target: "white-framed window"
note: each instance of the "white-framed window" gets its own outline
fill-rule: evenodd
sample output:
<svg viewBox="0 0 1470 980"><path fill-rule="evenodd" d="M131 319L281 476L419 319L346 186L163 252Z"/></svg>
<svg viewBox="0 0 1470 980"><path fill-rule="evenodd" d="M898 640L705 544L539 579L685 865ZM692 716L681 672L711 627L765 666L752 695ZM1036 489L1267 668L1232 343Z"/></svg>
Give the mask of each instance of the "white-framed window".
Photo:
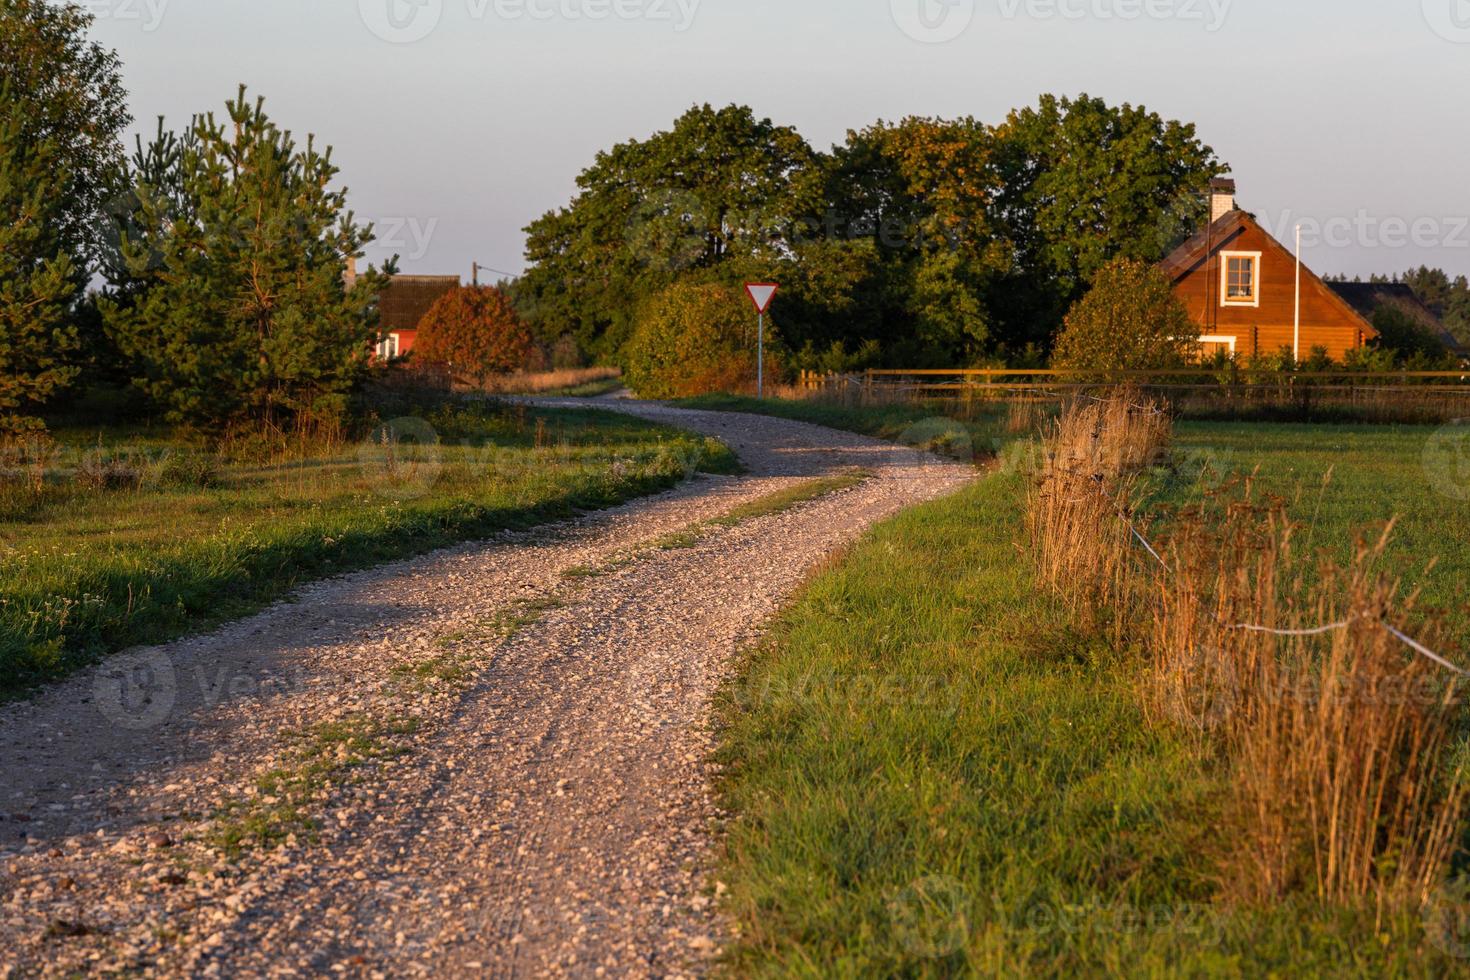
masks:
<svg viewBox="0 0 1470 980"><path fill-rule="evenodd" d="M1221 252L1221 306L1245 306L1260 307L1261 252Z"/></svg>
<svg viewBox="0 0 1470 980"><path fill-rule="evenodd" d="M377 355L380 360L389 361L398 357L400 352L399 334L391 333L380 342L377 347Z"/></svg>
<svg viewBox="0 0 1470 980"><path fill-rule="evenodd" d="M1237 337L1228 335L1204 335L1199 338L1198 342L1201 348L1203 356L1207 359L1212 357L1218 352L1223 351L1233 356L1237 350Z"/></svg>

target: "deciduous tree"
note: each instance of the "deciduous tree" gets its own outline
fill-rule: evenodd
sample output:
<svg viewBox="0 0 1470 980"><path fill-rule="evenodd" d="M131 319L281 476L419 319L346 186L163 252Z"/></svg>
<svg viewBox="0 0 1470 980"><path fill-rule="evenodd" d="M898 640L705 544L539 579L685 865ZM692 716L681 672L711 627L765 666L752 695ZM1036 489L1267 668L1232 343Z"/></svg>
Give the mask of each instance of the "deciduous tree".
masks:
<svg viewBox="0 0 1470 980"><path fill-rule="evenodd" d="M650 398L675 398L719 391L739 391L754 385L756 377L756 326L748 300L737 290L714 283L678 283L652 298L639 313L638 324L625 352L627 382L640 396ZM768 316L766 326L767 376L774 379L779 371L779 333Z"/></svg>
<svg viewBox="0 0 1470 980"><path fill-rule="evenodd" d="M488 286L466 286L446 293L433 304L420 323L414 354L416 358L447 365L453 373L481 388L492 375L513 371L523 366L532 346L532 336L517 314L508 296L499 288Z"/></svg>
<svg viewBox="0 0 1470 980"><path fill-rule="evenodd" d="M1205 192L1209 179L1226 171L1211 148L1200 141L1192 124L1167 120L1139 105L1109 106L1104 100L1083 94L1074 99L1044 95L1037 106L1014 111L995 131L998 195L996 212L1015 251L1013 271L993 299L1005 342L1014 348L1029 342L1046 344L1064 312L1089 288L1098 272L1119 255L1155 263L1203 223L1207 216Z"/></svg>
<svg viewBox="0 0 1470 980"><path fill-rule="evenodd" d="M1130 258L1116 258L1095 274L1093 287L1071 308L1057 342L1053 361L1056 367L1097 375L1126 370L1143 370L1176 367L1185 364L1197 349L1198 329L1174 294L1169 280L1154 264Z"/></svg>

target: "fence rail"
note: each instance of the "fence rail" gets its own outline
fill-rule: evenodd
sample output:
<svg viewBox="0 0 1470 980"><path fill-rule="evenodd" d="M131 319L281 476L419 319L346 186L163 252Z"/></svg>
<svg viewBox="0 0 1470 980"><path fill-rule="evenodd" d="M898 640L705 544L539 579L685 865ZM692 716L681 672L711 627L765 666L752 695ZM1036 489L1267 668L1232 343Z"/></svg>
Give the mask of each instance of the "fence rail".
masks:
<svg viewBox="0 0 1470 980"><path fill-rule="evenodd" d="M868 404L913 401L953 401L975 406L1007 400L1064 400L1080 392L1111 384L1130 383L1169 401L1181 414L1207 416L1265 413L1307 420L1337 415L1347 419L1390 422L1443 422L1470 418L1470 371L1398 371L1360 372L1326 371L1278 372L1229 367L1216 369L1186 368L1089 374L1052 369L874 369L856 373L802 372L792 393L796 397L816 397Z"/></svg>

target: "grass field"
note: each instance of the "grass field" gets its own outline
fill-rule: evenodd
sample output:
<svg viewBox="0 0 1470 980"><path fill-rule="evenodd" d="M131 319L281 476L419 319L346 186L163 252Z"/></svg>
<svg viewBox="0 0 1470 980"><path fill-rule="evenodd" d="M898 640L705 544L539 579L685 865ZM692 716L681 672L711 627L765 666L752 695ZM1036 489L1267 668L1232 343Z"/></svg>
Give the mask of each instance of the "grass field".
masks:
<svg viewBox="0 0 1470 980"><path fill-rule="evenodd" d="M882 526L836 567L816 579L727 693L723 710L724 803L734 812L723 876L740 933L729 962L736 974L774 976L1127 975L1444 975L1457 961L1424 941L1417 915L1375 925L1373 918L1301 905L1233 909L1215 901L1213 858L1221 833L1220 786L1185 743L1146 725L1137 699L1141 667L1079 632L1036 586L1017 552L1021 481L1015 474L993 477L953 498L912 511Z"/></svg>
<svg viewBox="0 0 1470 980"><path fill-rule="evenodd" d="M245 614L285 595L302 582L415 554L500 530L558 519L670 486L697 469L730 471L737 463L721 444L610 413L591 411L537 411L468 404L437 409L420 422L395 423L396 439L370 438L361 444L289 458L218 458L182 445L166 432L65 429L55 434L75 468L59 467L36 489L14 473L0 488L0 696L57 676L110 650L164 640Z"/></svg>
<svg viewBox="0 0 1470 980"><path fill-rule="evenodd" d="M1455 458L1470 460L1470 427L1439 429L1431 426L1281 425L1239 423L1181 423L1176 426L1177 445L1184 454L1203 451L1214 466L1241 474L1254 474L1259 490L1287 499L1296 518L1307 523L1305 542L1344 559L1360 536L1376 537L1388 520L1399 518L1388 557L1390 570L1402 577L1406 591L1423 588L1423 604L1449 614L1470 648L1470 468Z"/></svg>
<svg viewBox="0 0 1470 980"><path fill-rule="evenodd" d="M1307 899L1265 907L1227 904L1219 895L1220 840L1229 834L1226 773L1194 742L1146 720L1141 709L1144 663L1081 630L1037 585L1020 546L1024 471L1001 471L958 496L902 515L867 537L847 558L816 578L727 692L723 709L724 802L733 814L723 876L740 933L728 962L737 975L896 976L1006 975L1443 976L1463 969L1465 948L1429 938L1417 913L1376 922L1372 913L1320 907ZM1427 604L1445 609L1463 637L1470 622L1470 505L1446 493L1432 428L1191 423L1177 427L1181 456L1223 472L1254 472L1259 489L1292 500L1309 546L1344 555L1358 533L1376 533L1391 516L1401 519L1390 561ZM896 409L851 414L806 403L767 403L761 410L880 435L905 422ZM1160 505L1186 503L1201 490L1192 466L1161 484Z"/></svg>

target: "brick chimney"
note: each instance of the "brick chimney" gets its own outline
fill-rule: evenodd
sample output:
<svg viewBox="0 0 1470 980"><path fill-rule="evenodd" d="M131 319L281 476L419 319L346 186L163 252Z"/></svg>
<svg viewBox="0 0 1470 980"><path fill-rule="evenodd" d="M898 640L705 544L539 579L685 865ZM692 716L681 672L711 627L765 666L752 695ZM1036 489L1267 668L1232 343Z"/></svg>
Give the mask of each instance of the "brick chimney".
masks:
<svg viewBox="0 0 1470 980"><path fill-rule="evenodd" d="M356 256L348 256L343 278L345 290L351 291L355 286L358 277L357 268L357 260Z"/></svg>
<svg viewBox="0 0 1470 980"><path fill-rule="evenodd" d="M1232 178L1215 178L1210 181L1210 220L1212 224L1236 209L1235 199L1236 183Z"/></svg>

